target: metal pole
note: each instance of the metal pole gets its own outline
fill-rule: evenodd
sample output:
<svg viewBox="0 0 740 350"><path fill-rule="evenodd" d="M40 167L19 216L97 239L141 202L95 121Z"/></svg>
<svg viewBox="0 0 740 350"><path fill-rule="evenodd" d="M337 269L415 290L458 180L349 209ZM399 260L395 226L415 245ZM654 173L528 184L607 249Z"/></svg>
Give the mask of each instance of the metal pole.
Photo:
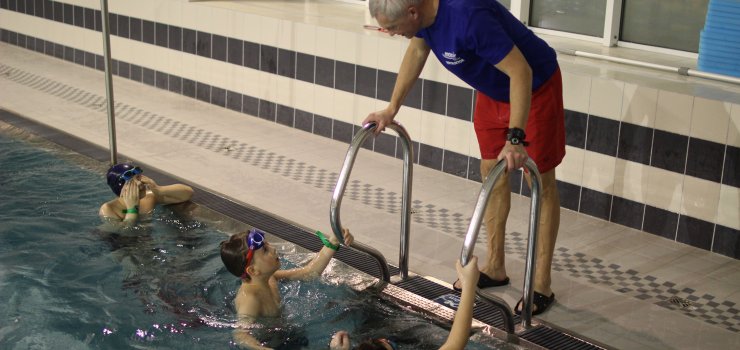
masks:
<svg viewBox="0 0 740 350"><path fill-rule="evenodd" d="M536 164L529 158L525 163L525 167L529 170L532 186L529 233L523 292L523 305L521 315L523 328L528 329L532 327L532 307L534 292L533 286L536 263L536 248L539 223L541 178ZM494 185L498 179L505 171L507 163L502 159L491 170L483 182L476 206L469 225L460 255L461 265L466 266L472 256L475 244L488 201Z"/></svg>
<svg viewBox="0 0 740 350"><path fill-rule="evenodd" d="M111 65L110 33L108 11L108 0L101 0L101 8L102 30L104 50L105 74L105 78L107 102L108 125L110 152L110 159L111 165L117 164L117 150L116 141L115 118L114 100L112 80Z"/></svg>

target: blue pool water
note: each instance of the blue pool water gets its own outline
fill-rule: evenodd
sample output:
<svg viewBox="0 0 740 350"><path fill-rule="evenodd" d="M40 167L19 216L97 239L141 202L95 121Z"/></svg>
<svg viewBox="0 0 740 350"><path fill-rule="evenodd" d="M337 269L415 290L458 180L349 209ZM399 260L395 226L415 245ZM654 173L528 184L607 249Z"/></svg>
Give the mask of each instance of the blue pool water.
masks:
<svg viewBox="0 0 740 350"><path fill-rule="evenodd" d="M232 303L239 281L223 269L217 246L228 235L204 219L191 218L187 207L157 208L151 218L133 230L116 233L106 231L97 215L99 205L113 196L103 180L101 165L73 153L16 135L0 132L0 301L0 349L89 349L152 348L160 349L233 348L232 330L236 320ZM367 337L401 336L402 349L434 349L444 342L448 329L366 292L357 292L340 282L332 265L323 280L281 283L284 308L281 320L270 320L254 332L268 345L294 349L298 343L309 349L326 349L331 335L339 329L349 330L355 340ZM284 267L297 266L313 256L285 243L278 243ZM508 347L482 336L481 341L469 348Z"/></svg>

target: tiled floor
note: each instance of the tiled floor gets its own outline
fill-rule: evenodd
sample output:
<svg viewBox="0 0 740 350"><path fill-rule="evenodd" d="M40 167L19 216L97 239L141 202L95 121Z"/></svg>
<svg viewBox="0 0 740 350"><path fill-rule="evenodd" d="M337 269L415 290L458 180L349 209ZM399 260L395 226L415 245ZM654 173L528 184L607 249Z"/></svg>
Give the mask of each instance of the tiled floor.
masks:
<svg viewBox="0 0 740 350"><path fill-rule="evenodd" d="M553 267L557 303L542 319L615 347L626 349L740 349L740 261L734 260L563 209L561 227ZM118 147L121 160L134 159L194 183L311 228L329 230L328 214L331 194L347 148L345 144L119 78L114 79L117 108ZM103 73L0 43L0 107L104 146L108 146ZM414 168L412 231L410 270L448 282L454 279L454 266L479 189L479 184L418 166ZM402 161L363 150L358 157L342 208L342 223L353 230L358 240L378 248L392 262L397 262ZM507 263L511 286L486 290L501 296L513 306L521 293L529 204L526 198L515 196L507 236ZM674 296L691 302L686 308L670 301ZM485 256L485 244L478 244L476 255Z"/></svg>

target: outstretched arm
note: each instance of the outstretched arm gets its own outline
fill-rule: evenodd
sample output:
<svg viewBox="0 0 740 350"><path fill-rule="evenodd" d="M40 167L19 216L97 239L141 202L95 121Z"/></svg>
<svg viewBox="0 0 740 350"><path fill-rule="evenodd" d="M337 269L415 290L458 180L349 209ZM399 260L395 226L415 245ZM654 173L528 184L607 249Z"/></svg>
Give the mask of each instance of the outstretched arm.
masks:
<svg viewBox="0 0 740 350"><path fill-rule="evenodd" d="M326 246L324 246L318 253L314 259L306 265L299 268L288 270L277 270L274 275L276 279L281 279L285 278L290 279L304 279L316 277L321 275L335 253L336 250ZM353 237L348 229L343 229L343 235L345 244L349 246L353 241ZM328 239L330 243L337 247L339 246L339 242L334 235L329 235Z"/></svg>
<svg viewBox="0 0 740 350"><path fill-rule="evenodd" d="M446 342L439 348L445 350L451 350L464 349L468 341L470 334L475 296L479 274L477 263L477 257L473 256L465 267L462 267L459 259L456 263L456 268L458 277L462 283L462 293L460 302L454 319L452 328Z"/></svg>
<svg viewBox="0 0 740 350"><path fill-rule="evenodd" d="M162 186L160 186L152 179L142 175L140 181L148 186L148 187L155 195L157 204L172 204L184 202L191 199L194 190L189 186L182 184L177 184Z"/></svg>

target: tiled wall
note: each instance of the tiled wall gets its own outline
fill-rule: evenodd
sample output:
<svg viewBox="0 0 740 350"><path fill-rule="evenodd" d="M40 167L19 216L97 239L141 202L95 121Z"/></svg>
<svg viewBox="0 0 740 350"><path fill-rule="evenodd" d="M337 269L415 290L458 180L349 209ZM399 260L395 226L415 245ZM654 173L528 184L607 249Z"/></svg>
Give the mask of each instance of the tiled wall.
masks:
<svg viewBox="0 0 740 350"><path fill-rule="evenodd" d="M406 42L372 33L356 33L227 10L182 0L158 1L132 0L110 2L110 19L114 74L244 113L246 124L254 116L348 143L368 112L383 108L389 99ZM563 66L567 132L567 156L557 171L563 207L740 259L740 131L740 105L569 71ZM431 58L397 118L415 139L415 163L480 182L478 147L472 127L473 91ZM2 41L82 65L103 70L99 1L0 0L0 32ZM395 136L381 135L364 147L387 155L401 157ZM528 195L520 173L511 177L512 191ZM737 102L739 92L730 96Z"/></svg>

